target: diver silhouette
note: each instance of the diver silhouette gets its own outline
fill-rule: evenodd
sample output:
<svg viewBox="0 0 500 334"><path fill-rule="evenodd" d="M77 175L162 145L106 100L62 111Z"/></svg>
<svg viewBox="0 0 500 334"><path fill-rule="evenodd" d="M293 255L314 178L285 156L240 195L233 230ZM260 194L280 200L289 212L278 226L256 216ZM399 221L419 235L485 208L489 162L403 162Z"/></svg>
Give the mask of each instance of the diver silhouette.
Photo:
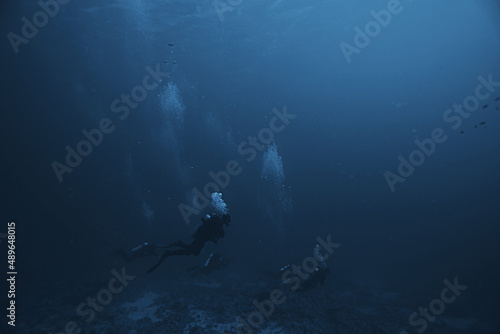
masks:
<svg viewBox="0 0 500 334"><path fill-rule="evenodd" d="M146 272L150 273L160 266L165 259L171 256L190 255L199 255L206 243L210 241L216 243L225 235L224 226L225 225L229 226L229 222L231 221L231 216L228 214L219 215L214 213L215 214L208 214L201 218L202 223L192 236L194 239L190 244L186 244L180 240L171 243L161 248L167 248L164 252L157 263Z"/></svg>

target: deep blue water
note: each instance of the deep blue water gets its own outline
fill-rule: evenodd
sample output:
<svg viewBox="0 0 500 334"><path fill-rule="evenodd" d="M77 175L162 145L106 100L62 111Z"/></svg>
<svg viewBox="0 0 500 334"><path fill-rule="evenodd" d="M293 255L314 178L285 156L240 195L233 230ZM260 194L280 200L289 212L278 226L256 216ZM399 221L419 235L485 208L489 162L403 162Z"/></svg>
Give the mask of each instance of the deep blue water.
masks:
<svg viewBox="0 0 500 334"><path fill-rule="evenodd" d="M402 0L398 1L226 1L96 1L43 2L9 1L1 3L2 48L0 115L2 151L1 233L7 233L7 222L16 222L17 300L17 323L25 326L12 332L35 332L32 315L37 312L37 300L68 296L70 310L89 295L79 287L90 282L108 280L110 271L124 265L107 253L119 247L129 249L145 241L165 242L180 239L188 241L202 215L214 209L204 205L186 220L179 206L194 208L193 197L214 179L209 174L225 171L229 162L238 171L219 189L222 193L233 219L222 241L208 245L199 257L169 259L153 276L144 274L152 259L133 264L135 292L139 297L152 284L166 284L182 277L187 266L200 265L215 250L230 259L230 266L209 281L225 282L234 274L244 291L245 282L258 283L260 271L278 269L284 264L311 256L318 237L341 244L327 264L333 273L316 293L325 297L343 293L350 283L411 297L399 301L404 307L394 325L413 333L419 328L408 325L408 316L441 292L444 279L457 279L469 287L437 319L473 320L471 326L449 327L460 333L489 333L498 331L500 228L500 5L494 0L458 1ZM46 332L59 332L68 319L62 316L42 326ZM252 297L233 296L238 304L252 306ZM68 147L81 157L67 162ZM94 133L92 145L82 131ZM298 333L282 324L282 333ZM116 323L116 333L130 333ZM380 315L380 327L390 322ZM7 257L6 241L1 250Z"/></svg>

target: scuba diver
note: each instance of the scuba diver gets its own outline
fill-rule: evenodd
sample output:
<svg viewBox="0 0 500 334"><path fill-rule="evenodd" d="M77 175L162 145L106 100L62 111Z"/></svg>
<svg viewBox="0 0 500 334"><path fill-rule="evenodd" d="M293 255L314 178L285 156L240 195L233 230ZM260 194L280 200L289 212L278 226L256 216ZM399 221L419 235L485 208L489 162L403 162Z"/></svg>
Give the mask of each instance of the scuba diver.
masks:
<svg viewBox="0 0 500 334"><path fill-rule="evenodd" d="M159 261L147 271L148 273L152 272L161 265L161 264L167 257L181 255L199 255L206 243L210 241L216 243L225 235L224 225L229 226L229 222L231 221L231 216L228 214L219 215L214 213L215 214L208 214L201 218L202 223L192 235L194 239L190 244L186 244L180 240L174 242L162 248L166 248Z"/></svg>
<svg viewBox="0 0 500 334"><path fill-rule="evenodd" d="M157 247L154 243L145 242L140 245L134 248L128 252L122 249L118 249L110 253L110 255L114 255L119 256L123 259L124 262L129 263L139 258L145 257L158 256L156 251Z"/></svg>
<svg viewBox="0 0 500 334"><path fill-rule="evenodd" d="M326 278L331 272L332 271L328 268L320 266L318 266L315 270L315 271L309 274L308 278L305 279L301 284L297 291L302 292L315 288L319 285L322 286L324 285Z"/></svg>
<svg viewBox="0 0 500 334"><path fill-rule="evenodd" d="M191 278L192 277L194 278L201 274L208 276L215 271L219 271L224 268L228 266L228 260L222 258L221 254L215 253L211 253L209 257L203 266L195 266L187 269L188 272L192 272Z"/></svg>
<svg viewBox="0 0 500 334"><path fill-rule="evenodd" d="M332 272L327 266L324 258L320 252L320 246L318 243L314 249L314 256L317 261L318 259L318 264L311 273L308 273L306 278L301 279L297 276L291 276L295 266L292 264L285 265L278 271L262 271L262 273L272 276L274 278L281 278L283 284L294 284L288 289L287 293L294 291L304 292L317 287L318 285L323 286L327 277Z"/></svg>
<svg viewBox="0 0 500 334"><path fill-rule="evenodd" d="M316 244L314 251L314 257L319 261L318 265L312 273L310 273L308 277L302 282L301 282L300 286L296 291L303 292L315 288L319 285L323 286L326 280L326 277L332 272L327 266L325 260L323 256L320 252L320 245Z"/></svg>

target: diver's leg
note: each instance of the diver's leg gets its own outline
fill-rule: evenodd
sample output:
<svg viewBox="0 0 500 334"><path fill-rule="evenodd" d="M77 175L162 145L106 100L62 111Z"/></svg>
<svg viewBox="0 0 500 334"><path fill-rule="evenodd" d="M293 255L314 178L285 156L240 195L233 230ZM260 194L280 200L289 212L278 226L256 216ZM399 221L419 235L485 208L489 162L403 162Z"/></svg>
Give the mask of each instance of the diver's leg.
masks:
<svg viewBox="0 0 500 334"><path fill-rule="evenodd" d="M168 248L175 247L186 248L190 246L186 244L183 241L179 240L174 242L173 242L169 244L165 247L163 248Z"/></svg>
<svg viewBox="0 0 500 334"><path fill-rule="evenodd" d="M150 273L160 266L161 264L167 257L179 255L191 255L192 253L192 251L190 249L186 248L181 248L183 249L171 250L166 250L157 263L146 272L149 273Z"/></svg>
<svg viewBox="0 0 500 334"><path fill-rule="evenodd" d="M153 272L155 269L159 267L164 260L165 258L162 257L154 266L149 269L148 269L147 273L149 274Z"/></svg>
<svg viewBox="0 0 500 334"><path fill-rule="evenodd" d="M180 249L172 250L166 250L158 262L151 268L146 272L150 273L160 266L163 261L169 256L184 255L195 255L195 256L199 255L204 246L207 241L199 240L195 240L189 245L185 245L182 241L178 241L171 244L171 247L180 247Z"/></svg>
<svg viewBox="0 0 500 334"><path fill-rule="evenodd" d="M206 242L207 241L201 241L195 240L188 246L189 248L190 254L197 256L200 254Z"/></svg>

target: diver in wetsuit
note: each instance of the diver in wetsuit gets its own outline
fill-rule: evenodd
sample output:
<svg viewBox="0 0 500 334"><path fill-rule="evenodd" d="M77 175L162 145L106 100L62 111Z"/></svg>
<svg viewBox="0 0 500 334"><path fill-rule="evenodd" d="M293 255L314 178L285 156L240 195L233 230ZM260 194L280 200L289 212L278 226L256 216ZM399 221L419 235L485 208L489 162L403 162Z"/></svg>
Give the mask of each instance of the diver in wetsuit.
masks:
<svg viewBox="0 0 500 334"><path fill-rule="evenodd" d="M323 286L327 277L331 272L332 271L328 268L320 266L318 266L313 272L309 274L308 278L305 279L301 284L297 291L301 292L305 292L306 291L317 287L318 285Z"/></svg>
<svg viewBox="0 0 500 334"><path fill-rule="evenodd" d="M304 292L317 287L318 285L323 286L327 277L332 272L327 266L324 258L320 252L320 246L318 243L314 249L314 257L318 260L318 264L311 273L307 274L307 278L301 279L296 276L289 277L293 270L294 264L289 264L284 266L278 271L262 271L263 274L269 275L275 278L281 278L283 284L294 284L288 288L287 293L294 291Z"/></svg>
<svg viewBox="0 0 500 334"><path fill-rule="evenodd" d="M215 243L225 235L224 225L228 225L231 220L231 216L228 214L219 215L214 213L205 215L202 219L202 223L198 229L194 232L193 236L194 240L190 244L186 244L180 240L172 243L164 247L166 249L158 262L146 272L150 273L153 272L167 257L181 255L199 255L206 243L210 241Z"/></svg>
<svg viewBox="0 0 500 334"><path fill-rule="evenodd" d="M212 253L207 260L203 266L195 266L187 269L188 272L192 272L192 278L196 277L201 274L208 276L214 271L218 271L228 266L228 261L221 256L220 254L216 253Z"/></svg>
<svg viewBox="0 0 500 334"><path fill-rule="evenodd" d="M326 277L332 272L327 266L324 258L320 252L320 246L321 245L317 244L314 250L315 258L319 260L318 266L315 269L303 282L301 282L300 286L296 291L303 292L315 288L319 285L323 286L326 280Z"/></svg>

